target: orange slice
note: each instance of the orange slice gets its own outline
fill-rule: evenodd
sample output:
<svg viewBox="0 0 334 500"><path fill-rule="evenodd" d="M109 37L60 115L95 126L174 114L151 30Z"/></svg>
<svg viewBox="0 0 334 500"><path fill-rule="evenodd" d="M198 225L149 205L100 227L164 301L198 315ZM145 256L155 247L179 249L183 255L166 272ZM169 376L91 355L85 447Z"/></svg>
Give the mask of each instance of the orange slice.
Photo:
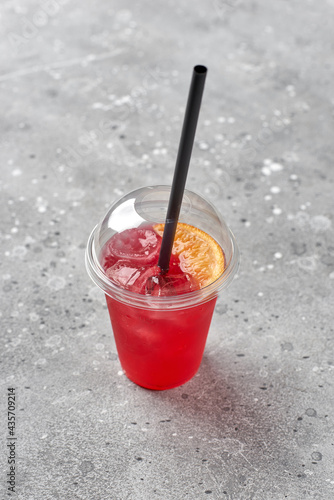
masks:
<svg viewBox="0 0 334 500"><path fill-rule="evenodd" d="M224 254L219 244L209 235L205 232L193 226L183 223L178 223L172 253L178 256L180 261L180 266L183 272L188 273L198 281L200 289L214 282L224 272L225 264ZM152 227L161 237L163 234L164 224L156 224Z"/></svg>

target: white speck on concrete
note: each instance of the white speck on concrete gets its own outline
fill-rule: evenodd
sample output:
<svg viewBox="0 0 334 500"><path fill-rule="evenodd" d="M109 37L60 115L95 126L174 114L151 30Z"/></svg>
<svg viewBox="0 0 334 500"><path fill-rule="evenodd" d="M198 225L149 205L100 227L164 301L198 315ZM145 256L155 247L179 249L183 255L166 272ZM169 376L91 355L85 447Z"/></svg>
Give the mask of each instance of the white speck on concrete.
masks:
<svg viewBox="0 0 334 500"><path fill-rule="evenodd" d="M36 206L39 213L45 213L47 209L48 203L48 202L41 197L38 197L36 201Z"/></svg>
<svg viewBox="0 0 334 500"><path fill-rule="evenodd" d="M320 216L315 216L310 219L310 225L313 230L317 233L320 232L324 232L331 228L331 221L328 217L323 215L318 215Z"/></svg>
<svg viewBox="0 0 334 500"><path fill-rule="evenodd" d="M270 168L272 172L277 172L282 171L284 167L280 164L275 162L270 165Z"/></svg>
<svg viewBox="0 0 334 500"><path fill-rule="evenodd" d="M24 246L19 245L14 247L11 253L12 257L16 258L20 258L20 259L24 257L27 253L27 248Z"/></svg>
<svg viewBox="0 0 334 500"><path fill-rule="evenodd" d="M12 171L12 175L15 177L22 175L22 170L18 168L17 168Z"/></svg>
<svg viewBox="0 0 334 500"><path fill-rule="evenodd" d="M282 209L278 207L274 207L272 211L274 215L278 215L282 214Z"/></svg>
<svg viewBox="0 0 334 500"><path fill-rule="evenodd" d="M69 190L68 189L66 196L67 200L75 200L73 201L81 200L85 195L85 191L81 189L77 188L73 188Z"/></svg>
<svg viewBox="0 0 334 500"><path fill-rule="evenodd" d="M167 153L167 149L165 148L157 148L152 151L154 155L166 155Z"/></svg>
<svg viewBox="0 0 334 500"><path fill-rule="evenodd" d="M48 280L47 285L50 289L57 291L62 289L64 288L66 284L66 281L63 277L59 276L53 276Z"/></svg>
<svg viewBox="0 0 334 500"><path fill-rule="evenodd" d="M317 266L317 257L316 255L312 255L314 256L302 257L297 260L297 264L302 270L310 272L314 272L316 270Z"/></svg>
<svg viewBox="0 0 334 500"><path fill-rule="evenodd" d="M209 145L205 142L201 141L198 145L199 149L205 151L203 150L207 150L209 149Z"/></svg>
<svg viewBox="0 0 334 500"><path fill-rule="evenodd" d="M17 337L17 338L12 339L11 344L12 347L16 347L21 343L21 339Z"/></svg>
<svg viewBox="0 0 334 500"><path fill-rule="evenodd" d="M261 172L266 176L270 176L271 174L271 170L269 166L264 166L263 168L262 166Z"/></svg>
<svg viewBox="0 0 334 500"><path fill-rule="evenodd" d="M277 194L281 192L281 188L277 186L273 186L270 188L270 192L274 194Z"/></svg>
<svg viewBox="0 0 334 500"><path fill-rule="evenodd" d="M224 451L231 453L232 455L236 455L242 453L244 450L244 444L240 441L236 439L230 438L223 438L221 441L221 449Z"/></svg>
<svg viewBox="0 0 334 500"><path fill-rule="evenodd" d="M287 85L286 88L286 90L289 96L291 97L295 97L296 95L295 89L294 85Z"/></svg>
<svg viewBox="0 0 334 500"><path fill-rule="evenodd" d="M40 358L34 362L35 365L39 365L42 366L46 364L47 362L45 358Z"/></svg>
<svg viewBox="0 0 334 500"><path fill-rule="evenodd" d="M303 212L298 212L294 218L296 223L299 227L303 227L307 224L309 223L310 217L307 213Z"/></svg>
<svg viewBox="0 0 334 500"><path fill-rule="evenodd" d="M53 335L46 340L45 345L45 346L50 347L54 347L58 346L61 342L62 340L60 335Z"/></svg>
<svg viewBox="0 0 334 500"><path fill-rule="evenodd" d="M276 252L274 255L275 259L281 259L283 256L281 252Z"/></svg>

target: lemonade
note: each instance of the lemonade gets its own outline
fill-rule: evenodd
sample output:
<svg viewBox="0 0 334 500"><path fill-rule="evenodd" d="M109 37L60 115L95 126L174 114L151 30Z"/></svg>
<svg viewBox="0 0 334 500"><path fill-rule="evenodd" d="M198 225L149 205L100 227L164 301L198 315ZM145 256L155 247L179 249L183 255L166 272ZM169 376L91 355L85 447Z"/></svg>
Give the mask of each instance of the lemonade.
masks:
<svg viewBox="0 0 334 500"><path fill-rule="evenodd" d="M231 283L238 268L239 260L238 248L232 233L216 209L202 197L186 189L184 195L176 229L168 271L162 271L158 264L161 254L162 238L171 188L167 186L148 186L130 192L112 204L90 235L86 251L86 265L88 273L94 282L105 294L120 363L127 377L140 386L157 390L169 389L183 384L192 378L200 366L213 313L218 294Z"/></svg>

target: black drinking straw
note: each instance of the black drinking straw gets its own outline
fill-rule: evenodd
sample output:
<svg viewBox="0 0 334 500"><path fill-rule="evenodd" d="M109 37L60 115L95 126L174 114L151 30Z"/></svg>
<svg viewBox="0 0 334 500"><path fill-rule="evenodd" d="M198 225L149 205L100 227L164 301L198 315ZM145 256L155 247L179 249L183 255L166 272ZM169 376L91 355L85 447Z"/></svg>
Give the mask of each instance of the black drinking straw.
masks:
<svg viewBox="0 0 334 500"><path fill-rule="evenodd" d="M162 273L166 273L168 269L178 220L184 191L189 166L193 145L197 124L205 82L207 71L205 66L198 65L194 67L188 98L184 121L182 131L172 184L165 224L158 263Z"/></svg>

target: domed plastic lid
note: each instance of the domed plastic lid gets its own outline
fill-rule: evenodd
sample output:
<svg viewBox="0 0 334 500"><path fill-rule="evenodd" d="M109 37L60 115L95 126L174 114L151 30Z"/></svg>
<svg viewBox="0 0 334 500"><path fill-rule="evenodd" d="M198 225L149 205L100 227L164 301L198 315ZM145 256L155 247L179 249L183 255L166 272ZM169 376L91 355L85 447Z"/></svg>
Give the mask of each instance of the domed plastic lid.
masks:
<svg viewBox="0 0 334 500"><path fill-rule="evenodd" d="M124 261L124 255L131 256L138 262L142 261L149 265L151 261L156 263L156 254L159 250L159 241L150 227L154 224L165 222L170 192L170 186L152 186L139 189L126 195L112 205L98 225L93 230L88 241L86 253L86 265L88 273L95 284L101 288L106 294L115 299L138 307L166 309L176 309L193 306L211 299L222 289L229 285L238 269L239 259L238 248L233 235L222 218L213 206L202 197L188 190L184 192L179 221L194 226L210 235L222 248L225 258L225 269L222 275L215 281L209 285L199 290L172 296L156 296L149 294L144 294L136 286L126 290L121 279L136 281L135 271L127 270L119 262ZM118 258L112 262L106 263L108 245L112 245L111 255ZM136 237L140 244L134 244L131 235L133 228L137 228ZM117 271L117 279L107 273L109 265ZM117 238L110 239L117 233L122 233L121 240Z"/></svg>

